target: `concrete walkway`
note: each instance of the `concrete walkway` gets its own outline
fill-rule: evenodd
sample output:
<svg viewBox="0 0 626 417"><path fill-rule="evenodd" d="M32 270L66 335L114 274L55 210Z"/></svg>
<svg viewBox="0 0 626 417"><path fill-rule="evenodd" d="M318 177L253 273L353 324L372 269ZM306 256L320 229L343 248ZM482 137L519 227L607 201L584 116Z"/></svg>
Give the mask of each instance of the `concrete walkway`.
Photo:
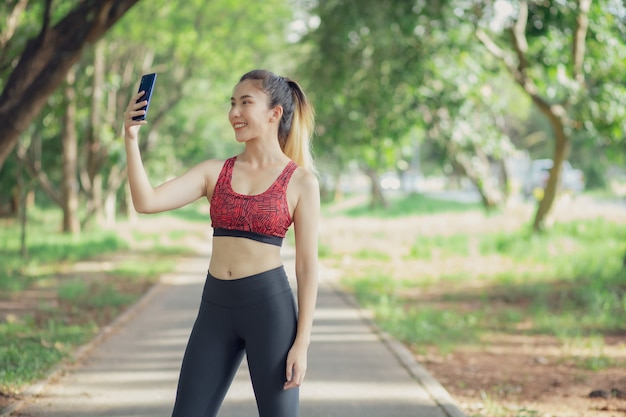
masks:
<svg viewBox="0 0 626 417"><path fill-rule="evenodd" d="M47 382L31 387L23 400L5 409L0 416L45 417L146 417L169 416L174 400L179 368L186 343L199 303L209 255L182 259L176 273L166 276L146 296L92 343L78 353L79 359L72 367L58 368ZM332 276L322 275L306 380L301 388L301 417L464 417L446 391L417 363L403 346L379 331L349 297L336 290ZM258 416L244 360L220 412L219 417L249 417ZM293 278L293 261L290 253L285 253L285 267Z"/></svg>

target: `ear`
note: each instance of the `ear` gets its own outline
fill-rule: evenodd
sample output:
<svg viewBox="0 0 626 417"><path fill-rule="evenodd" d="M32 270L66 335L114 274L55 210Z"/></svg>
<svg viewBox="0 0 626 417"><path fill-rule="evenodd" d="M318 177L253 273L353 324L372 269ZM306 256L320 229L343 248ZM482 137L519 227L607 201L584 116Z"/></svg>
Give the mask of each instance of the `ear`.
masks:
<svg viewBox="0 0 626 417"><path fill-rule="evenodd" d="M272 109L272 114L270 120L270 122L275 122L281 119L283 113L283 109L282 106L277 106Z"/></svg>

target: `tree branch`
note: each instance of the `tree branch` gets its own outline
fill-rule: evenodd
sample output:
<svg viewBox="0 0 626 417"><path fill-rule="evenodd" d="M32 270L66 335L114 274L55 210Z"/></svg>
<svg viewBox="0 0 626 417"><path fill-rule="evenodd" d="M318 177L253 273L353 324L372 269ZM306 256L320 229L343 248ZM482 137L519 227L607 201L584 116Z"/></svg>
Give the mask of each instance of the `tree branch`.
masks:
<svg viewBox="0 0 626 417"><path fill-rule="evenodd" d="M591 2L591 0L578 0L579 11L576 23L577 24L574 36L572 55L573 69L573 74L574 78L581 86L584 85L585 79L583 69L583 64L586 46L586 37L589 24L589 20L588 16Z"/></svg>
<svg viewBox="0 0 626 417"><path fill-rule="evenodd" d="M37 39L40 45L44 43L45 38L48 32L50 25L51 16L52 0L46 0L44 11L42 27L39 35Z"/></svg>
<svg viewBox="0 0 626 417"><path fill-rule="evenodd" d="M476 35L490 53L502 61L515 80L531 98L533 102L537 105L544 114L551 118L565 115L565 110L562 106L550 104L544 98L540 96L538 88L534 82L530 79L525 71L520 71L520 64L516 65L513 59L502 50L485 32L480 29L476 29ZM519 58L521 50L516 53Z"/></svg>
<svg viewBox="0 0 626 417"><path fill-rule="evenodd" d="M46 173L39 168L37 166L29 155L28 149L19 144L16 154L18 158L24 165L29 175L36 180L43 190L57 205L61 206L62 202L61 195L59 191L50 180Z"/></svg>
<svg viewBox="0 0 626 417"><path fill-rule="evenodd" d="M525 33L528 16L528 5L526 1L521 1L519 5L519 10L517 19L515 23L511 28L512 43L518 59L518 71L524 75L528 65L525 55L528 49L528 46Z"/></svg>
<svg viewBox="0 0 626 417"><path fill-rule="evenodd" d="M49 28L51 24L49 10L52 0L47 0L46 9L42 31L39 36L28 41L17 63L4 83L4 88L0 96L0 168L13 149L18 139L45 104L48 97L63 81L66 73L80 57L86 45L92 43L105 33L123 14L139 0L116 0L82 1L53 27Z"/></svg>
<svg viewBox="0 0 626 417"><path fill-rule="evenodd" d="M4 50L7 44L13 36L17 28L19 22L19 18L22 13L25 10L29 0L18 0L18 1L9 15L6 20L6 26L0 35L0 48Z"/></svg>

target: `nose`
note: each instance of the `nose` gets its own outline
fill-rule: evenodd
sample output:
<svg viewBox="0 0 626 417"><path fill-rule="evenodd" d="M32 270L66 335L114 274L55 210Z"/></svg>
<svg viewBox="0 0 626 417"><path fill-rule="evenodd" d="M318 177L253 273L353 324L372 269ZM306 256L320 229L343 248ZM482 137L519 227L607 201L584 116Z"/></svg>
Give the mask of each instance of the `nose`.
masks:
<svg viewBox="0 0 626 417"><path fill-rule="evenodd" d="M240 112L238 106L236 105L231 105L229 112L229 119L232 120L237 117L240 116Z"/></svg>

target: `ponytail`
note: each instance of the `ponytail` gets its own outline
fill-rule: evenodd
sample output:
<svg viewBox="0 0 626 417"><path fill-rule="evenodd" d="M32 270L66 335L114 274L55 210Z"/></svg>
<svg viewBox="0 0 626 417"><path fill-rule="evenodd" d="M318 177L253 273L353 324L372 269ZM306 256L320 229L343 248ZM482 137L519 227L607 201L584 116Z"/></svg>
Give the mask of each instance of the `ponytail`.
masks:
<svg viewBox="0 0 626 417"><path fill-rule="evenodd" d="M268 95L270 108L280 105L283 109L283 115L280 121L278 132L278 138L281 149L286 155L300 166L312 172L316 171L311 149L311 141L314 129L314 110L300 85L295 81L277 75L265 70L253 70L242 76L240 82L248 79L261 81L261 86L264 92Z"/></svg>
<svg viewBox="0 0 626 417"><path fill-rule="evenodd" d="M311 150L311 140L315 123L314 116L314 111L302 89L298 83L290 80L288 82L293 92L294 106L294 111L292 123L282 151L299 165L313 172L316 172Z"/></svg>

